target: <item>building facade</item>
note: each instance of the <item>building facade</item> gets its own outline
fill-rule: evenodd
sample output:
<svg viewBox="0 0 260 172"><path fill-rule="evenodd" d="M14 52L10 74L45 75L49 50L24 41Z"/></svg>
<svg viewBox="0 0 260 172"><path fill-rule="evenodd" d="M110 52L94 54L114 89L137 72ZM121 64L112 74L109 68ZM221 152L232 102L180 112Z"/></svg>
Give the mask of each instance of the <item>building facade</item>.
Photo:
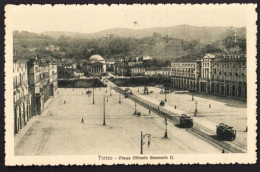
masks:
<svg viewBox="0 0 260 172"><path fill-rule="evenodd" d="M51 64L50 62L49 67L49 74L51 86L52 87L51 90L52 93L50 94L55 97L56 93L57 95L58 86L58 82L57 69L57 65L55 64Z"/></svg>
<svg viewBox="0 0 260 172"><path fill-rule="evenodd" d="M134 65L129 65L129 71L130 69L129 73L130 71L130 76L144 76L145 72L145 69L142 64L132 64Z"/></svg>
<svg viewBox="0 0 260 172"><path fill-rule="evenodd" d="M198 80L200 76L200 63L198 62L194 62L192 63L171 63L171 75L173 86L176 88L185 89L193 91L197 91L198 89Z"/></svg>
<svg viewBox="0 0 260 172"><path fill-rule="evenodd" d="M171 75L174 87L182 89L188 89L188 90L217 95L222 96L226 96L246 100L247 94L246 69L247 71L246 62L246 55L244 54L235 55L217 54L206 54L203 58L192 63L171 63Z"/></svg>
<svg viewBox="0 0 260 172"><path fill-rule="evenodd" d="M167 77L171 75L171 68L169 67L161 67L163 68L159 68L153 69L155 68L147 69L145 71L145 76L156 76L160 75L167 76Z"/></svg>
<svg viewBox="0 0 260 172"><path fill-rule="evenodd" d="M246 56L242 54L243 55L228 55L216 56L214 60L212 60L211 67L211 72L211 76L208 89L211 94L229 96L229 97L233 97L241 99L246 99L247 95L247 84L246 78L247 80Z"/></svg>
<svg viewBox="0 0 260 172"><path fill-rule="evenodd" d="M31 109L31 96L29 92L28 80L27 67L27 61L18 60L14 59L13 64L13 92L14 112L14 133L17 134L19 130L23 128L31 117L32 116Z"/></svg>
<svg viewBox="0 0 260 172"><path fill-rule="evenodd" d="M58 86L57 85L57 65L53 65L49 63L44 63L39 60L35 59L37 60L30 60L28 63L28 68L29 90L32 95L32 114L35 115L40 115L44 109L44 105L47 100L51 97L55 95Z"/></svg>

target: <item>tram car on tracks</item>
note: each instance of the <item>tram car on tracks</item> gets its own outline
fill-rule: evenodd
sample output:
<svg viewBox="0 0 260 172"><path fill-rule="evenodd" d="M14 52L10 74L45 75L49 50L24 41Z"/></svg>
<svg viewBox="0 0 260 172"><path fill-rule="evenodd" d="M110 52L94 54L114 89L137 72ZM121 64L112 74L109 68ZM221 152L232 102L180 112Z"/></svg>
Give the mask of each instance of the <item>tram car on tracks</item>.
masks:
<svg viewBox="0 0 260 172"><path fill-rule="evenodd" d="M161 101L160 104L160 106L165 106L165 102L163 101Z"/></svg>
<svg viewBox="0 0 260 172"><path fill-rule="evenodd" d="M189 128L193 127L193 119L189 116L185 114L182 114L180 117L180 126L182 127Z"/></svg>
<svg viewBox="0 0 260 172"><path fill-rule="evenodd" d="M232 129L234 128L223 123L220 123L220 124L216 126L216 132L218 141L219 140L226 140L231 141L235 140L236 136L236 130Z"/></svg>
<svg viewBox="0 0 260 172"><path fill-rule="evenodd" d="M124 95L126 99L127 97L128 99L129 95L132 95L132 91L128 88L127 87L124 91Z"/></svg>

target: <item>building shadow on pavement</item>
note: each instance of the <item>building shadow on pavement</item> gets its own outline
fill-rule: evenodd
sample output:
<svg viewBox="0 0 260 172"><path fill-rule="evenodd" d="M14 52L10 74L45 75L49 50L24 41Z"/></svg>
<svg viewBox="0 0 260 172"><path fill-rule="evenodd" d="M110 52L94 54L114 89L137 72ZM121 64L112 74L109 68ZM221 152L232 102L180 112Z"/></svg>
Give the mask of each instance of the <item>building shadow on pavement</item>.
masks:
<svg viewBox="0 0 260 172"><path fill-rule="evenodd" d="M238 108L247 108L247 104L245 100L234 99L229 97L216 96L214 95L199 93L194 92L192 92L187 93L182 93L184 94L192 96L193 94L195 100L196 98L196 97L212 100L224 103L226 106Z"/></svg>

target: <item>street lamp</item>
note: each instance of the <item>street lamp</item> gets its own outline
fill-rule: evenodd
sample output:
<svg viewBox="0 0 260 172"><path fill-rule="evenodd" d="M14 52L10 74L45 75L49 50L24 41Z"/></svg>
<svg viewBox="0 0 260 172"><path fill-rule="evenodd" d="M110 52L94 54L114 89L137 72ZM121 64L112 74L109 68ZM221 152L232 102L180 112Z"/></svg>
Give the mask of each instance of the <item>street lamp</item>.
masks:
<svg viewBox="0 0 260 172"><path fill-rule="evenodd" d="M136 108L136 101L135 104L135 110L134 115L138 114L137 113Z"/></svg>
<svg viewBox="0 0 260 172"><path fill-rule="evenodd" d="M146 136L148 137L148 143L147 144L149 148L150 144L150 140L151 134L147 134L143 135L141 130L141 154L143 154L143 145L146 143L144 142L143 141Z"/></svg>
<svg viewBox="0 0 260 172"><path fill-rule="evenodd" d="M195 109L194 116L198 115L197 114L197 101L195 101Z"/></svg>
<svg viewBox="0 0 260 172"><path fill-rule="evenodd" d="M167 102L166 93L164 90L165 96L165 102Z"/></svg>
<svg viewBox="0 0 260 172"><path fill-rule="evenodd" d="M166 117L164 122L165 126L165 133L164 138L168 138L167 131L167 123L168 125Z"/></svg>
<svg viewBox="0 0 260 172"><path fill-rule="evenodd" d="M119 92L119 103L121 103L121 94Z"/></svg>
<svg viewBox="0 0 260 172"><path fill-rule="evenodd" d="M94 97L94 86L93 89L93 104L95 104Z"/></svg>
<svg viewBox="0 0 260 172"><path fill-rule="evenodd" d="M105 95L103 98L103 126L106 126L105 115Z"/></svg>

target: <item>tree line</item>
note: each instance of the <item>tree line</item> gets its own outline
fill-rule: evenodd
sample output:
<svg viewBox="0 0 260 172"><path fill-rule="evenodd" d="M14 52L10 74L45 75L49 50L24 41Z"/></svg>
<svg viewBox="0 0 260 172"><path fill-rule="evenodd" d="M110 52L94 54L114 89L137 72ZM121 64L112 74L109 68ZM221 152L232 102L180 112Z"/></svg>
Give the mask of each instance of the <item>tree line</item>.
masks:
<svg viewBox="0 0 260 172"><path fill-rule="evenodd" d="M169 65L169 61L193 61L207 53L245 53L246 49L246 39L239 39L235 41L231 34L225 39L210 43L209 44L201 43L200 40L187 41L166 36L162 36L158 33L154 33L152 36L138 39L130 37L126 38L118 37L113 35L109 35L105 37L94 39L82 39L62 36L56 39L40 34L32 33L23 31L23 32L14 31L13 37L14 43L14 56L18 58L28 59L37 57L40 58L53 58L58 59L65 58L82 60L80 59L87 59L94 54L98 54L107 59L116 61L123 58L126 58L132 61L138 56L151 56L154 60L144 65L150 66L154 65L161 66ZM50 46L59 47L58 49L50 50L45 48Z"/></svg>

